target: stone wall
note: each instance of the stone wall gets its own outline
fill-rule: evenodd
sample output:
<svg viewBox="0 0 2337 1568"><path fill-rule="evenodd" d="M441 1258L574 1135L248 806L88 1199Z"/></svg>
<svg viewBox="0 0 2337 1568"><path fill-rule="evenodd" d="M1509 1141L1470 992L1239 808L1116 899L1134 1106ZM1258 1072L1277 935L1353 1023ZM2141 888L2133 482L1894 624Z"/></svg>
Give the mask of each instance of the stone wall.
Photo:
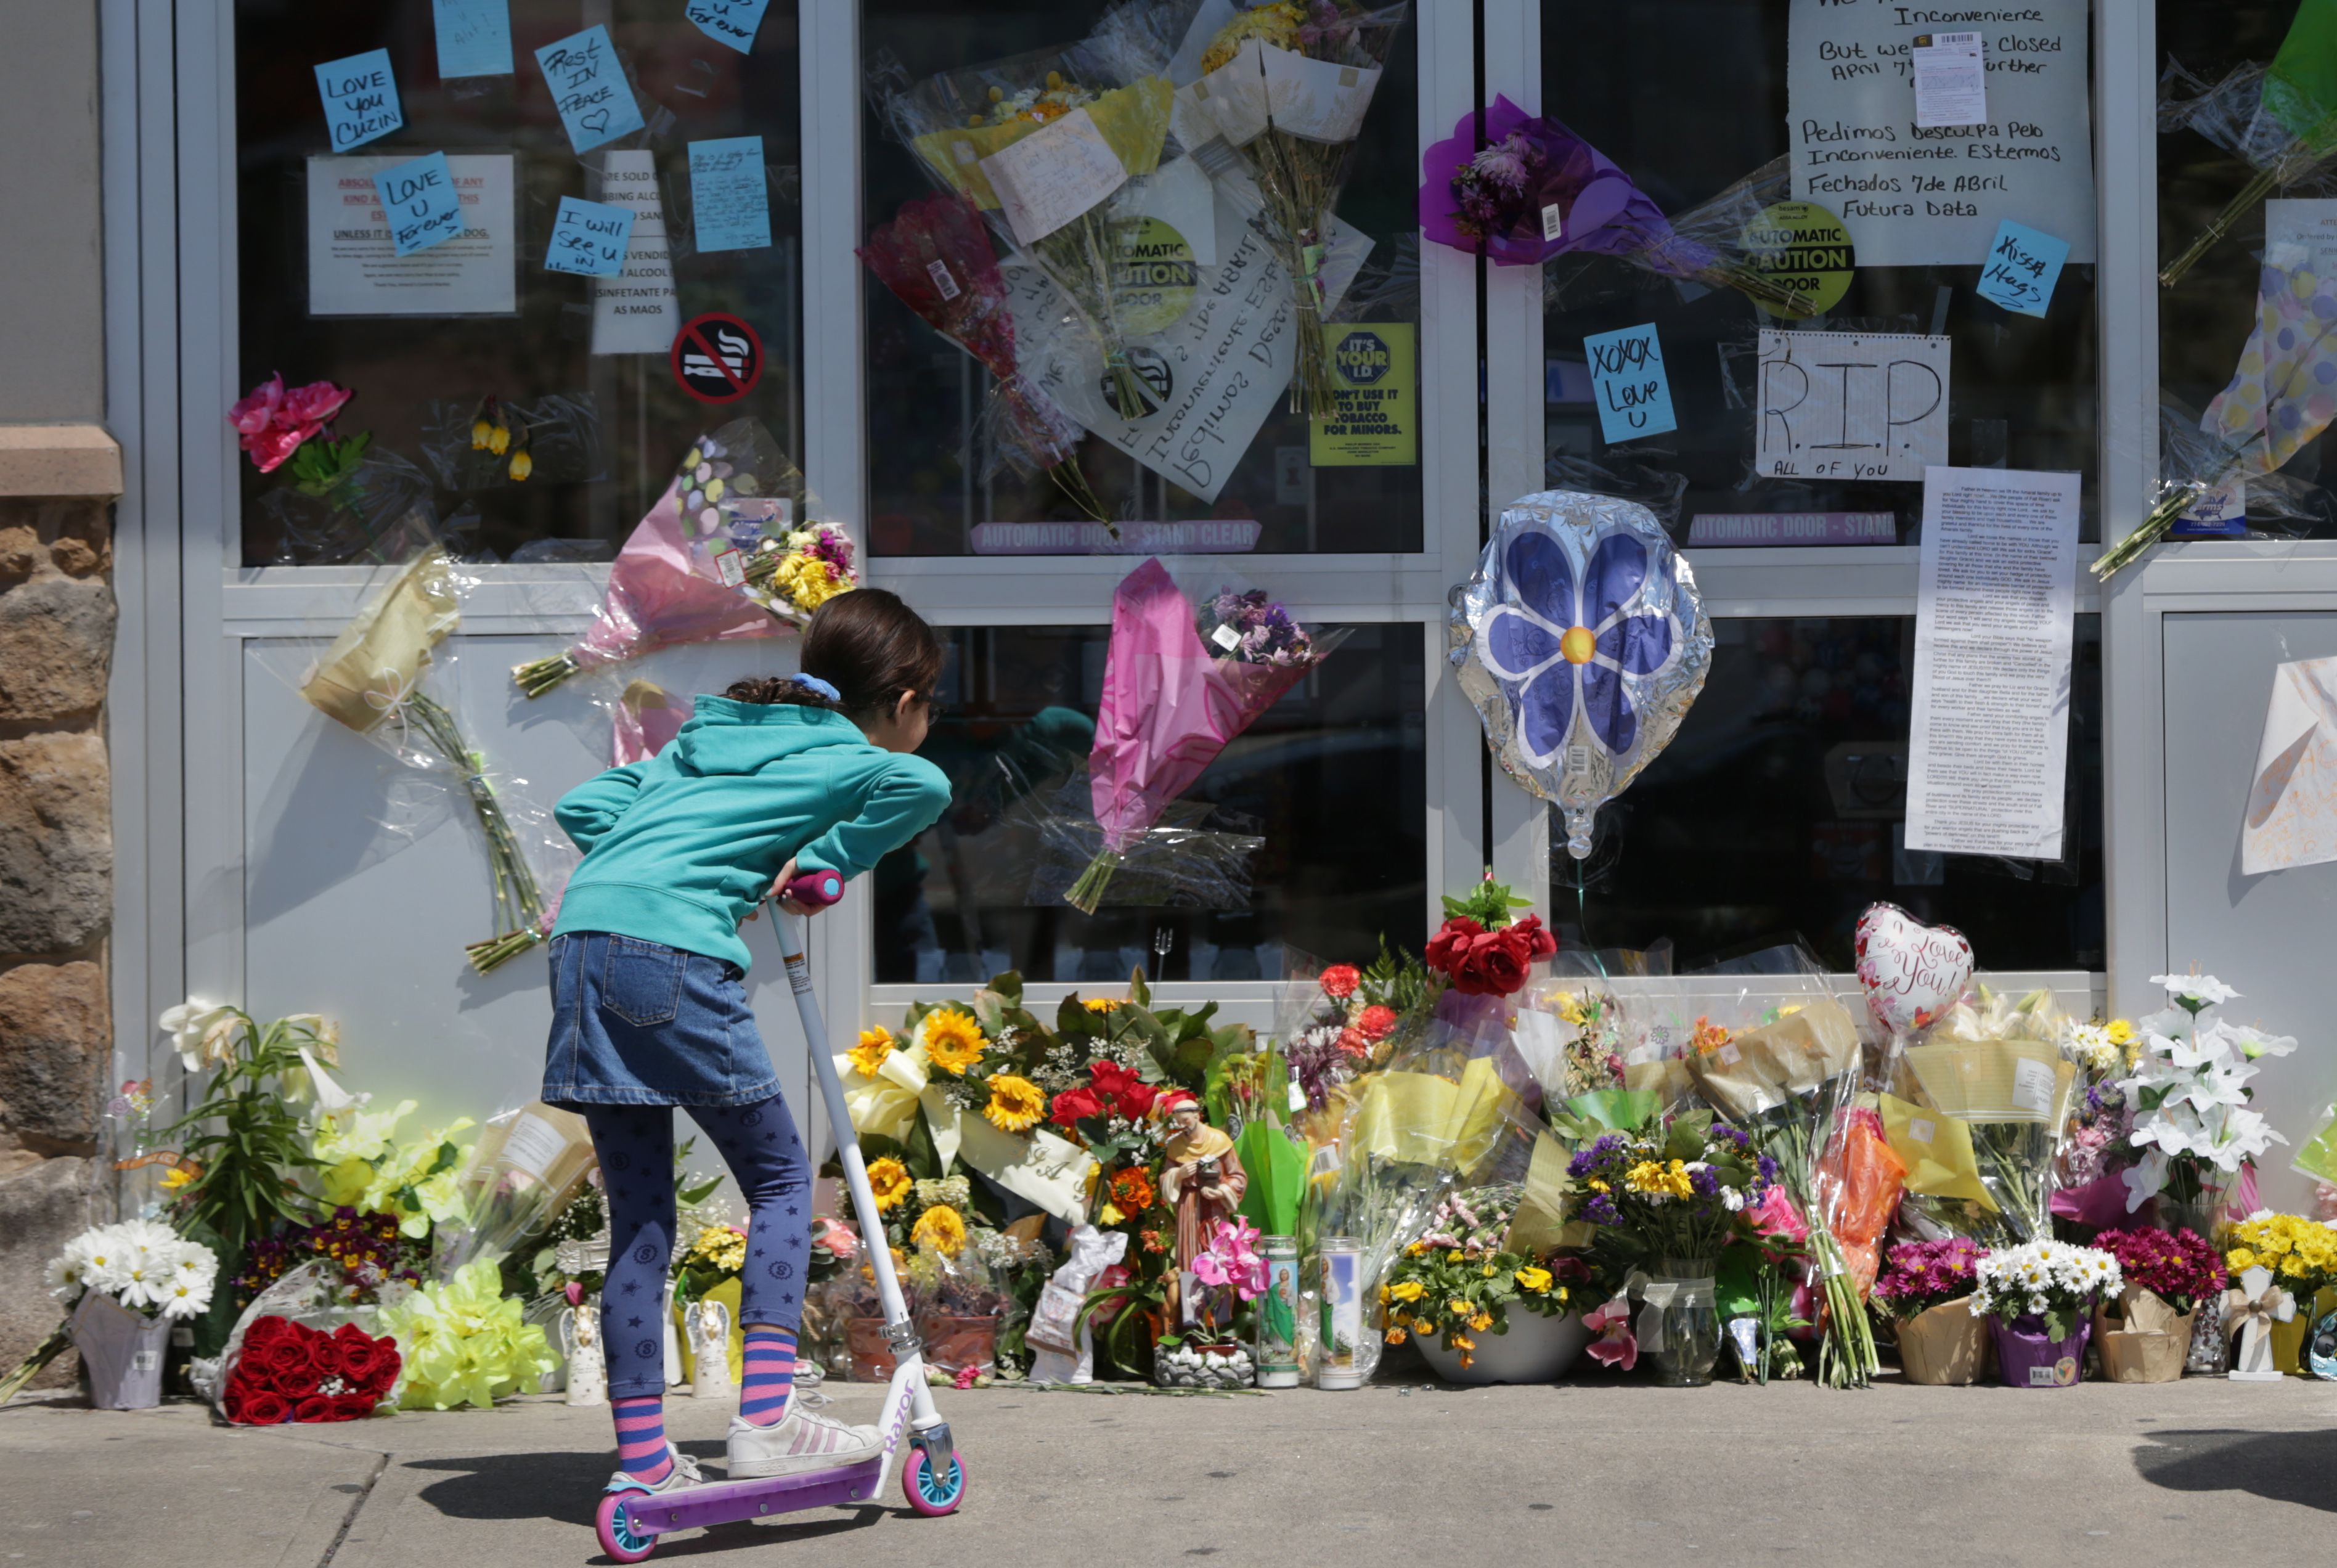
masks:
<svg viewBox="0 0 2337 1568"><path fill-rule="evenodd" d="M113 1048L105 951L112 914L109 762L103 720L117 613L111 588L111 504L103 498L9 495L7 489L51 482L28 474L22 426L15 451L0 443L0 1368L15 1364L56 1325L57 1306L46 1297L43 1270L66 1237L104 1217L112 1186L101 1147ZM73 1376L70 1356L54 1364L42 1381L54 1384ZM93 457L103 434L83 427L76 434ZM102 456L112 463L117 490L119 462L107 441Z"/></svg>

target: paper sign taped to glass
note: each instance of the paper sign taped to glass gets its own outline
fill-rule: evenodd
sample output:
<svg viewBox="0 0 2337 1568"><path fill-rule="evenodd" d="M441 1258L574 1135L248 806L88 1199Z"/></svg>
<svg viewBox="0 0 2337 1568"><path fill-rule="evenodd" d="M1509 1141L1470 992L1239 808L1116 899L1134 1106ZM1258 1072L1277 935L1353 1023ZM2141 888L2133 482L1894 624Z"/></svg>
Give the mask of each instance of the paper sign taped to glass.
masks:
<svg viewBox="0 0 2337 1568"><path fill-rule="evenodd" d="M1755 470L1756 476L1921 483L1927 466L1947 465L1951 338L1943 336L1791 331L1764 328L1759 337Z"/></svg>
<svg viewBox="0 0 2337 1568"><path fill-rule="evenodd" d="M2246 876L2337 860L2337 657L2282 663L2276 667L2243 827L2241 871Z"/></svg>
<svg viewBox="0 0 2337 1568"><path fill-rule="evenodd" d="M1506 508L1472 577L1456 596L1449 624L1451 662L1480 714L1496 760L1518 784L1564 811L1569 851L1578 860L1589 855L1594 811L1621 793L1672 738L1709 672L1715 639L1690 569L1651 512L1635 504L1586 493L1554 491L1526 495Z"/></svg>

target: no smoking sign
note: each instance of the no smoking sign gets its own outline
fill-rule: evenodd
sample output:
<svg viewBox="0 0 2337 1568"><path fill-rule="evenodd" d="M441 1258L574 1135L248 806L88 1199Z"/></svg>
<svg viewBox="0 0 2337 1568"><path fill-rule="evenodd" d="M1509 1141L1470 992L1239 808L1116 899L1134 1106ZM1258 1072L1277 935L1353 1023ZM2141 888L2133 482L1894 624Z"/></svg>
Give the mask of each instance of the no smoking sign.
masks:
<svg viewBox="0 0 2337 1568"><path fill-rule="evenodd" d="M676 335L670 351L672 372L680 387L699 401L719 404L738 401L754 389L762 373L764 354L758 336L742 318L725 313L708 313L689 321Z"/></svg>

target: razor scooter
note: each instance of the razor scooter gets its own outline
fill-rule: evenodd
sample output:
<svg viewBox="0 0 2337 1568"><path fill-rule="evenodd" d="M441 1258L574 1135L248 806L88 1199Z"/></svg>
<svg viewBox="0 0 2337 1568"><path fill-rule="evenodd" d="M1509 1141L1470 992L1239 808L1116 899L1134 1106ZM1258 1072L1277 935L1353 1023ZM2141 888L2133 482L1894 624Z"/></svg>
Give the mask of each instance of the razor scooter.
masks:
<svg viewBox="0 0 2337 1568"><path fill-rule="evenodd" d="M905 1436L909 1446L901 1477L909 1505L919 1514L939 1517L956 1511L965 1493L965 1470L928 1388L922 1346L905 1305L833 1060L808 973L806 919L785 912L773 901L771 910L788 980L797 1004L814 1072L836 1139L841 1164L861 1229L862 1252L874 1272L897 1367L886 1390L879 1427L884 1442L879 1456L853 1465L792 1475L709 1484L662 1494L626 1488L604 1495L596 1516L597 1534L603 1548L616 1563L635 1563L649 1557L664 1534L823 1507L873 1503L883 1490ZM825 907L841 900L844 880L834 872L814 872L789 882L786 893L798 903Z"/></svg>

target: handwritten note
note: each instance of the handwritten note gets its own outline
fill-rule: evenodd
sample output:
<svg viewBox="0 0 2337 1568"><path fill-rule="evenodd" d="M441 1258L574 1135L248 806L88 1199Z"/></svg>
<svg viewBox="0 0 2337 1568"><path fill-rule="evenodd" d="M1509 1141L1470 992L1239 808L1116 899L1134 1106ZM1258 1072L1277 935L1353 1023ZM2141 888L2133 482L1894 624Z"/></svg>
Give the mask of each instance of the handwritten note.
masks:
<svg viewBox="0 0 2337 1568"><path fill-rule="evenodd" d="M1677 430L1677 426L1657 327L1650 323L1584 338L1604 439L1613 444Z"/></svg>
<svg viewBox="0 0 2337 1568"><path fill-rule="evenodd" d="M2000 224L1977 289L1981 297L2014 312L2043 318L2071 248L2067 241L2009 219Z"/></svg>
<svg viewBox="0 0 2337 1568"><path fill-rule="evenodd" d="M748 53L769 0L689 0L685 12L689 20L708 36L740 53Z"/></svg>
<svg viewBox="0 0 2337 1568"><path fill-rule="evenodd" d="M1790 0L1787 76L1792 196L1837 211L1849 230L1860 267L1970 266L2006 218L2071 237L2073 263L2095 260L2095 205L2088 80L2088 0L2031 0L1988 13L1903 5L1895 0ZM1990 22L1984 39L1983 115L1974 123L1922 123L1941 118L1940 103L1918 100L1916 40L1929 35L1938 48L1934 25L1963 16Z"/></svg>
<svg viewBox="0 0 2337 1568"><path fill-rule="evenodd" d="M581 153L646 127L605 25L598 24L536 50L535 54L574 152Z"/></svg>
<svg viewBox="0 0 2337 1568"><path fill-rule="evenodd" d="M464 228L459 194L445 152L439 151L380 171L375 176L376 191L389 223L394 253L403 258L461 235Z"/></svg>
<svg viewBox="0 0 2337 1568"><path fill-rule="evenodd" d="M595 277L611 277L622 274L635 215L630 207L591 202L562 195L554 221L544 267L550 270Z"/></svg>
<svg viewBox="0 0 2337 1568"><path fill-rule="evenodd" d="M1951 341L1947 337L1795 331L1765 328L1760 332L1755 473L1764 476L1921 483L1927 466L1944 464L1947 456Z"/></svg>
<svg viewBox="0 0 2337 1568"><path fill-rule="evenodd" d="M441 80L513 74L508 0L432 0L439 74Z"/></svg>
<svg viewBox="0 0 2337 1568"><path fill-rule="evenodd" d="M771 245L768 188L761 136L748 136L689 142L689 149L693 224L697 248L702 252L744 250Z"/></svg>
<svg viewBox="0 0 2337 1568"><path fill-rule="evenodd" d="M367 142L403 127L403 116L388 51L376 50L316 65L315 72L334 150L344 151Z"/></svg>
<svg viewBox="0 0 2337 1568"><path fill-rule="evenodd" d="M981 161L980 168L998 196L1012 231L1019 244L1031 244L1069 223L1112 194L1129 179L1128 172L1086 108L1079 108Z"/></svg>

